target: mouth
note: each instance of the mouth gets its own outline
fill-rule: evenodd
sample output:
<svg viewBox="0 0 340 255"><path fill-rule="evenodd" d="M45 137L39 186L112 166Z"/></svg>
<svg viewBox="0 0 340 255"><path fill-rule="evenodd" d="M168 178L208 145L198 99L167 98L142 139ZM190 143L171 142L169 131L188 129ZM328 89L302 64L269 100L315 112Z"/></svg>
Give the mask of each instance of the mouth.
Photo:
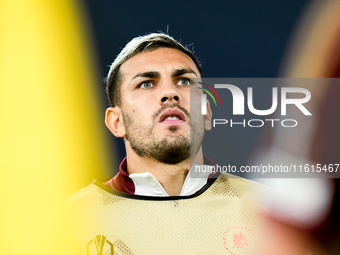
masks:
<svg viewBox="0 0 340 255"><path fill-rule="evenodd" d="M177 108L170 108L172 109L168 109L161 114L159 118L159 123L167 125L176 126L180 125L184 123L185 123L186 119L185 115L182 111Z"/></svg>

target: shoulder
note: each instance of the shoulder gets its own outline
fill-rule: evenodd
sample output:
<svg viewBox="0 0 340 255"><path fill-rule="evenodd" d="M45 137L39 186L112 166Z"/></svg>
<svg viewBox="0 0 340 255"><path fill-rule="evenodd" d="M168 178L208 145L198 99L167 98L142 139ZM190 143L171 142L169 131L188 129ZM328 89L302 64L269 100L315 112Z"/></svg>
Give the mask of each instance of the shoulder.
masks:
<svg viewBox="0 0 340 255"><path fill-rule="evenodd" d="M93 205L97 203L96 201L99 201L101 196L100 192L101 191L97 189L95 185L91 184L76 192L69 197L68 198L66 202L69 209L74 210L77 208L77 210L82 210L86 205L86 207L89 205Z"/></svg>
<svg viewBox="0 0 340 255"><path fill-rule="evenodd" d="M101 204L103 200L104 194L107 192L93 183L81 189L70 196L67 200L67 204L71 207L75 207L90 206L88 205L95 206Z"/></svg>
<svg viewBox="0 0 340 255"><path fill-rule="evenodd" d="M70 196L67 201L75 201L84 197L88 196L92 194L98 193L99 191L93 183L81 189Z"/></svg>
<svg viewBox="0 0 340 255"><path fill-rule="evenodd" d="M234 193L236 196L241 197L248 197L259 198L263 196L264 194L268 192L268 188L264 185L254 181L247 179L234 175L227 173L221 173L217 179L212 187L212 189L219 190L222 192L229 193Z"/></svg>

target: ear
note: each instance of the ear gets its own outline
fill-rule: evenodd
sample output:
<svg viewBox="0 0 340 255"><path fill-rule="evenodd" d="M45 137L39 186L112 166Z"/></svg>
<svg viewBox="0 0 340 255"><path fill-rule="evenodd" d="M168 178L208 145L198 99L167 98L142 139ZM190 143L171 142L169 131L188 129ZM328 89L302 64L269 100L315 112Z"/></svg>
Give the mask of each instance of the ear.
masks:
<svg viewBox="0 0 340 255"><path fill-rule="evenodd" d="M205 130L211 130L211 126L212 112L210 106L209 100L207 100L207 111L205 117Z"/></svg>
<svg viewBox="0 0 340 255"><path fill-rule="evenodd" d="M112 133L114 136L118 137L122 137L126 136L125 126L124 125L122 119L122 115L121 110L120 108L116 106L117 107L110 107L106 110L105 117L105 123L108 128Z"/></svg>

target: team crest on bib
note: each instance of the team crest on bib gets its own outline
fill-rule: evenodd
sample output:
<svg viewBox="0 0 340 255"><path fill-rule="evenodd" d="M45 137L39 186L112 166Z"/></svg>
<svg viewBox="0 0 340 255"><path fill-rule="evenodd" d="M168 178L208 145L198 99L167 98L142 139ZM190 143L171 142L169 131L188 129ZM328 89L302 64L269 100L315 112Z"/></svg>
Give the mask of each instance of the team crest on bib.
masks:
<svg viewBox="0 0 340 255"><path fill-rule="evenodd" d="M244 227L232 227L227 230L224 234L223 239L224 245L226 249L230 254L235 255L251 255L255 252L256 242L255 237L251 231Z"/></svg>
<svg viewBox="0 0 340 255"><path fill-rule="evenodd" d="M87 243L86 248L86 255L114 255L114 246L105 236L101 235L97 235Z"/></svg>
<svg viewBox="0 0 340 255"><path fill-rule="evenodd" d="M131 250L121 241L117 240L113 243L112 243L103 235L97 235L87 243L86 248L86 255L131 255L133 254Z"/></svg>

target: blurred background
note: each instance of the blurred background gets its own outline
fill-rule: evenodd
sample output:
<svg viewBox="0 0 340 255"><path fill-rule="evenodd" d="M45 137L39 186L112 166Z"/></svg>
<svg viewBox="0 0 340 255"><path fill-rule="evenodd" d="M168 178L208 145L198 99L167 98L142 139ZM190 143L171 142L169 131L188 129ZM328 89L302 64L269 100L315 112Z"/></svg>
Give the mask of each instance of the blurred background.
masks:
<svg viewBox="0 0 340 255"><path fill-rule="evenodd" d="M31 0L0 0L0 142L1 146L0 163L2 182L0 193L2 208L0 215L1 233L0 254L72 254L72 242L68 235L68 220L62 206L69 195L91 183L92 179L104 181L112 177L125 154L123 141L114 138L104 126L104 112L108 105L104 91L105 87L102 81L108 72L108 67L128 41L139 35L159 31L167 32L184 45L191 45L202 64L204 77L338 77L339 71L339 44L338 1L317 1L297 0L275 1L270 0L254 1L249 0L213 1L133 1L87 0L81 1L63 0L53 1ZM225 135L229 142L238 146L227 154L243 163L254 153L255 144L261 143L261 132L257 130L248 135L248 142L239 143L239 137ZM325 152L315 152L319 155Z"/></svg>

